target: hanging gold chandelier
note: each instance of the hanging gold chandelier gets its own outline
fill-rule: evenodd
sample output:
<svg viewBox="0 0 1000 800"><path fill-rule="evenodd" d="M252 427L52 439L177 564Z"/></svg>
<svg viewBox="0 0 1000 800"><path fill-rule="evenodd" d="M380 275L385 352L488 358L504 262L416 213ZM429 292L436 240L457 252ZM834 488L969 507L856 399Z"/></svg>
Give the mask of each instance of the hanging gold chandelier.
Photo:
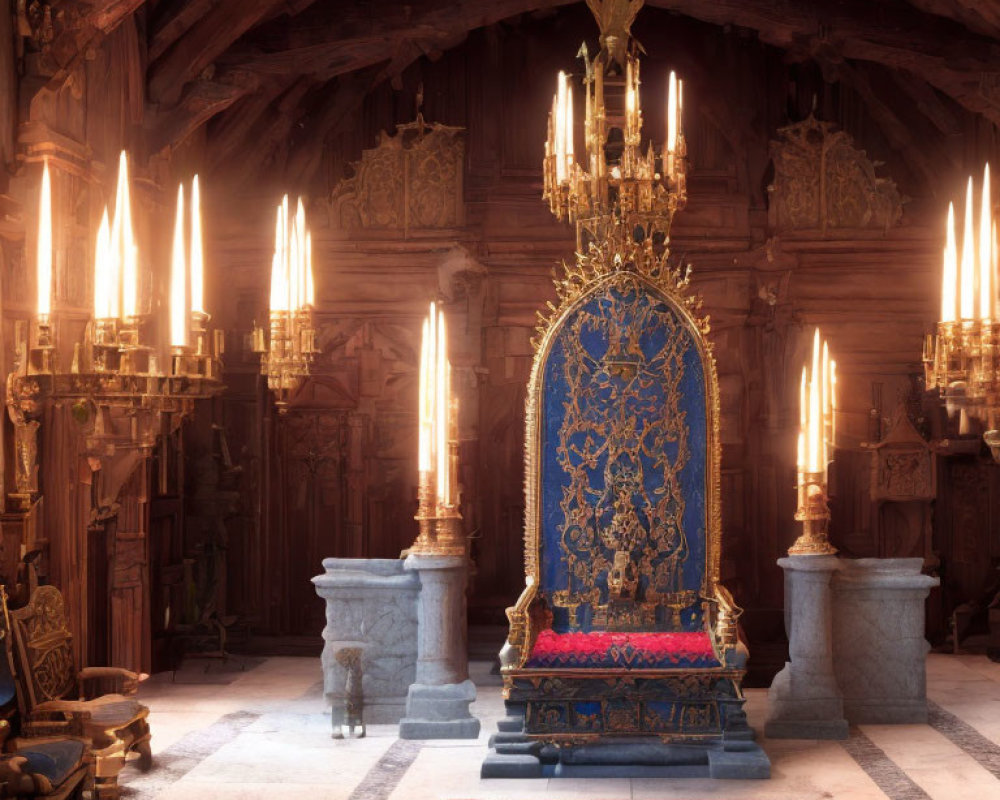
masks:
<svg viewBox="0 0 1000 800"><path fill-rule="evenodd" d="M954 203L949 205L942 275L941 317L935 333L926 336L923 354L926 390L937 392L950 417L958 417L958 435L972 434L974 426L983 430L983 437L996 460L1000 461L1000 324L997 301L997 228L992 216L990 176L988 164L984 173L978 225L974 221L974 188L971 176L967 186L961 251L957 244Z"/></svg>
<svg viewBox="0 0 1000 800"><path fill-rule="evenodd" d="M650 140L643 149L639 47L630 35L630 26L643 0L587 0L601 28L601 49L592 60L584 43L579 54L584 62L584 151L582 164L575 156L575 115L572 85L566 73L560 72L549 118L543 170L544 196L556 218L576 223L578 251L583 252L590 242L605 240L614 224L627 224L630 230L640 225L648 235L668 235L671 218L686 202L686 146L682 126L683 84L671 70L668 81L664 144L657 148Z"/></svg>

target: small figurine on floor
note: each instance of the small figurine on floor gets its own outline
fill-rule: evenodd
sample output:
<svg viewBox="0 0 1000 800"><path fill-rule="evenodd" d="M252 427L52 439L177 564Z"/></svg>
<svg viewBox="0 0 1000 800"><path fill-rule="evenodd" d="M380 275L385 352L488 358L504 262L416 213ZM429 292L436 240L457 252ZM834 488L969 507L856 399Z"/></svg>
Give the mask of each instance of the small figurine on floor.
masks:
<svg viewBox="0 0 1000 800"><path fill-rule="evenodd" d="M361 656L361 648L348 647L337 651L336 661L344 668L346 675L343 697L343 707L339 708L336 702L333 708L333 738L365 738L366 732L363 717L363 702Z"/></svg>

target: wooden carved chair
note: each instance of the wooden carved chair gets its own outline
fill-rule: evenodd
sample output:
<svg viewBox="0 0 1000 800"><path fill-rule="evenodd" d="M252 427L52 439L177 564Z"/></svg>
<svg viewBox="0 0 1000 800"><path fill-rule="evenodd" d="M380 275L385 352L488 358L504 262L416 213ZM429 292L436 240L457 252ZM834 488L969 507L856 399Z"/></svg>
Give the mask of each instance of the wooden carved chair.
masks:
<svg viewBox="0 0 1000 800"><path fill-rule="evenodd" d="M74 662L62 595L55 586L43 585L34 589L24 608L3 611L8 618L12 634L22 732L28 736L78 735L89 740L94 762L94 787L97 798L118 797L117 777L130 752L138 754L139 767L145 771L151 766L150 733L147 721L149 709L134 699L140 676L130 671L114 667L90 667L77 670ZM118 693L100 694L94 687L109 683L117 684Z"/></svg>
<svg viewBox="0 0 1000 800"><path fill-rule="evenodd" d="M695 316L696 300L687 295L687 281L658 260L651 241L620 225L614 247L590 247L560 288L561 300L537 342L526 410L526 472L525 589L508 614L511 630L500 656L508 712L482 770L483 777L559 775L623 774L623 770L676 766L681 774L724 777L734 752L750 753L756 764L738 776L765 778L769 765L746 722L741 687L748 652L738 636L739 609L719 580L721 535L719 390L706 321Z"/></svg>
<svg viewBox="0 0 1000 800"><path fill-rule="evenodd" d="M56 800L72 797L80 797L84 788L92 783L91 773L93 764L89 741L80 737L63 735L59 736L9 739L17 723L17 690L8 617L0 613L0 645L3 651L0 655L0 742L3 752L0 756L0 797L41 797ZM0 595L6 603L6 588L0 584Z"/></svg>

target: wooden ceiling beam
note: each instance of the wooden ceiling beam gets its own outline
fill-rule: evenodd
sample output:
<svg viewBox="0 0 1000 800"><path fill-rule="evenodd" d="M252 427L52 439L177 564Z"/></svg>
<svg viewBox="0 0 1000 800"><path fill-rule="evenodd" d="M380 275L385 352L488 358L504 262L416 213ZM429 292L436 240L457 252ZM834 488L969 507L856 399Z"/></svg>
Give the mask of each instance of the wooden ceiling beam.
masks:
<svg viewBox="0 0 1000 800"><path fill-rule="evenodd" d="M214 172L226 173L228 178L237 185L270 162L274 153L290 136L292 129L307 112L307 106L302 102L305 95L316 86L311 79L303 78L295 82L273 102L269 102L262 113L256 116L253 123L241 129L239 137L219 138L213 134L209 144Z"/></svg>
<svg viewBox="0 0 1000 800"><path fill-rule="evenodd" d="M457 3L445 0L436 0L425 5L387 3L380 7L377 17L370 15L367 6L357 4L325 23L310 16L291 26L283 26L270 37L265 31L260 34L257 45L230 49L218 63L270 73L281 73L290 70L313 73L324 79L386 60L405 42L417 42L426 50L440 49L464 38L470 30L490 25L521 13L568 4L575 0L469 0ZM260 48L260 40L275 47Z"/></svg>
<svg viewBox="0 0 1000 800"><path fill-rule="evenodd" d="M202 74L229 47L247 31L258 23L279 4L282 0L221 0L149 68L148 76L148 91L152 102L169 105L176 101L185 90L185 85Z"/></svg>
<svg viewBox="0 0 1000 800"><path fill-rule="evenodd" d="M186 138L207 121L243 97L258 89L260 85L260 77L252 71L230 70L221 73L210 80L200 80L189 85L179 102L166 113L147 114L149 133L147 139L150 155L175 146Z"/></svg>
<svg viewBox="0 0 1000 800"><path fill-rule="evenodd" d="M266 82L255 92L245 96L220 113L210 124L208 134L214 154L210 161L226 158L229 153L236 152L245 141L248 133L253 127L269 110L273 102L296 81L292 76Z"/></svg>
<svg viewBox="0 0 1000 800"><path fill-rule="evenodd" d="M926 13L950 19L979 34L1000 39L1000 3L995 0L907 0L913 5Z"/></svg>
<svg viewBox="0 0 1000 800"><path fill-rule="evenodd" d="M962 132L962 127L957 117L937 93L935 89L923 80L904 72L892 70L891 74L896 85L909 97L924 116L933 124L936 129L946 136L959 136Z"/></svg>
<svg viewBox="0 0 1000 800"><path fill-rule="evenodd" d="M166 10L163 15L153 19L151 25L152 29L148 38L148 55L150 62L155 61L214 6L220 1L218 0L189 0L178 7L176 4L165 5Z"/></svg>
<svg viewBox="0 0 1000 800"><path fill-rule="evenodd" d="M895 69L907 70L953 98L963 106L1000 126L1000 43L962 31L958 25L918 12L861 0L840 0L835 4L809 0L792 3L776 3L771 0L648 0L649 5L670 10L716 25L736 25L756 30L762 41L787 50L835 50L842 58L879 63Z"/></svg>

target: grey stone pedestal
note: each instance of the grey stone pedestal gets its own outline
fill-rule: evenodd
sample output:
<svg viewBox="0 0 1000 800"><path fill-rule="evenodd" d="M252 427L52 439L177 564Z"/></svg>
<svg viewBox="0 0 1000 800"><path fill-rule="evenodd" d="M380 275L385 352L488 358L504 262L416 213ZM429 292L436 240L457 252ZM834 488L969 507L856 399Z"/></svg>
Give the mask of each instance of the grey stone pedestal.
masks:
<svg viewBox="0 0 1000 800"><path fill-rule="evenodd" d="M405 569L419 574L421 588L418 603L418 652L415 681L408 689L405 716L400 722L399 735L401 739L445 739L478 738L481 723L469 713L469 705L476 697L475 685L468 679L466 640L465 591L468 563L466 556L446 556L410 554L404 562Z"/></svg>
<svg viewBox="0 0 1000 800"><path fill-rule="evenodd" d="M831 579L840 568L840 560L833 556L804 555L779 559L778 563L785 571L785 619L789 640L790 660L774 679L769 692L770 716L765 724L765 735L771 738L847 739L848 728L844 713L843 698L835 677L833 658Z"/></svg>
<svg viewBox="0 0 1000 800"><path fill-rule="evenodd" d="M923 558L901 558L897 559L845 559L832 583L834 664L837 681L843 692L845 715L852 724L927 723L925 662L929 646L925 638L925 601L931 588L941 583L938 578L921 574Z"/></svg>
<svg viewBox="0 0 1000 800"><path fill-rule="evenodd" d="M362 650L361 661L363 717L366 724L396 723L403 714L407 688L415 680L417 648L417 600L420 584L416 574L404 570L403 561L398 559L351 559L329 558L323 560L324 574L312 578L318 595L326 601L326 626L323 631L324 645L322 659L325 697L332 707L332 722L335 735L339 734L345 718L347 671L339 655L348 647Z"/></svg>

